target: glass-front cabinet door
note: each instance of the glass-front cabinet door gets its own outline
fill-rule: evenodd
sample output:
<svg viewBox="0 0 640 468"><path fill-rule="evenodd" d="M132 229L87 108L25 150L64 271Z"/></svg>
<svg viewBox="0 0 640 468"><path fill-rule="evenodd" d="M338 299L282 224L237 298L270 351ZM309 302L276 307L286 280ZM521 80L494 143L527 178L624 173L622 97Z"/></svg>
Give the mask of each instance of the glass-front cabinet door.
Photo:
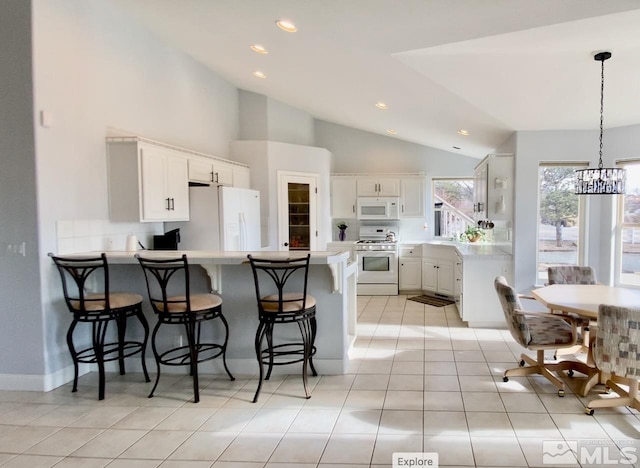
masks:
<svg viewBox="0 0 640 468"><path fill-rule="evenodd" d="M280 250L315 250L317 237L316 208L317 190L317 180L315 176L306 176L281 173L279 178L280 190L279 216Z"/></svg>

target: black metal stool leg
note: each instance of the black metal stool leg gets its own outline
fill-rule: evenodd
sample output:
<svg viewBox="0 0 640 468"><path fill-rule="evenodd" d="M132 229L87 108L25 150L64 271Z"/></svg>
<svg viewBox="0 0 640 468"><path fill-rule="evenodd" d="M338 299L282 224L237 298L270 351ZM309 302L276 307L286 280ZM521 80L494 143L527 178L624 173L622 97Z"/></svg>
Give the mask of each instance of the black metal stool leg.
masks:
<svg viewBox="0 0 640 468"><path fill-rule="evenodd" d="M67 333L67 343L69 348L73 363L74 369L74 376L73 383L72 392L77 392L78 377L79 371L79 367L77 353L74 346L73 341L73 333L78 323L78 321L74 319L71 324Z"/></svg>
<svg viewBox="0 0 640 468"><path fill-rule="evenodd" d="M311 333L310 354L309 358L309 362L312 372L313 376L317 376L318 374L314 366L313 361L313 356L315 353L315 341L317 330L317 324L315 314L310 318Z"/></svg>
<svg viewBox="0 0 640 468"><path fill-rule="evenodd" d="M198 365L198 340L196 333L199 335L199 329L191 317L188 323L186 323L188 347L189 347L191 375L193 381L194 399L194 403L199 403L199 388Z"/></svg>
<svg viewBox="0 0 640 468"><path fill-rule="evenodd" d="M136 316L140 322L143 327L144 331L144 336L141 349L141 362L144 375L145 379L145 382L150 382L150 378L147 370L146 361L146 350L148 341L149 333L149 325L144 315L141 305L136 309Z"/></svg>
<svg viewBox="0 0 640 468"><path fill-rule="evenodd" d="M308 318L297 322L301 333L303 345L303 359L302 374L303 386L305 393L306 398L309 399L311 395L308 386L308 366L310 358L311 352L311 340L312 332L310 329L310 324Z"/></svg>
<svg viewBox="0 0 640 468"><path fill-rule="evenodd" d="M104 343L108 322L103 322L99 321L97 322L93 322L93 348L95 355L96 362L98 366L99 378L99 400L103 400L105 396L105 378L104 355Z"/></svg>
<svg viewBox="0 0 640 468"><path fill-rule="evenodd" d="M156 363L156 379L153 387L151 391L148 396L148 398L152 398L155 391L158 385L160 377L161 372L160 367L160 356L157 350L156 343L156 339L157 333L162 322L159 319L154 328L151 339L152 349Z"/></svg>
<svg viewBox="0 0 640 468"><path fill-rule="evenodd" d="M264 338L265 332L265 323L260 322L256 333L255 342L255 349L259 367L259 382L254 396L253 403L257 402L262 385L263 378L264 374L263 366L262 351L262 342Z"/></svg>
<svg viewBox="0 0 640 468"><path fill-rule="evenodd" d="M224 325L225 331L225 335L224 342L222 346L222 355L223 365L226 371L229 376L231 381L235 381L235 377L231 373L227 365L226 358L226 352L229 336L229 326L224 316L220 311L219 317Z"/></svg>
<svg viewBox="0 0 640 468"><path fill-rule="evenodd" d="M266 375L265 380L269 380L273 369L274 363L274 353L273 340L273 336L274 322L268 322L266 328L266 335L268 348L268 352L269 362L268 371Z"/></svg>
<svg viewBox="0 0 640 468"><path fill-rule="evenodd" d="M120 375L125 375L124 350L124 346L126 331L126 324L127 318L124 313L118 313L116 317L116 321L118 340L118 359L119 371Z"/></svg>

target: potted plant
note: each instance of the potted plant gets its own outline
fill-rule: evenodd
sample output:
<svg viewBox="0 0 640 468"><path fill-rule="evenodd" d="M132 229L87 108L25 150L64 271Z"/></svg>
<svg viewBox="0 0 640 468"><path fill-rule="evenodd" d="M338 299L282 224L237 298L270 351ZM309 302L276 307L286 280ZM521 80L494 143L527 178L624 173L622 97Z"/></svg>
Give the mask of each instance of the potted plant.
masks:
<svg viewBox="0 0 640 468"><path fill-rule="evenodd" d="M466 229L460 236L460 241L476 242L484 238L485 234L484 230L480 228L475 226L469 225Z"/></svg>
<svg viewBox="0 0 640 468"><path fill-rule="evenodd" d="M349 227L342 221L337 224L339 231L338 237L340 241L344 241L346 238L346 229Z"/></svg>

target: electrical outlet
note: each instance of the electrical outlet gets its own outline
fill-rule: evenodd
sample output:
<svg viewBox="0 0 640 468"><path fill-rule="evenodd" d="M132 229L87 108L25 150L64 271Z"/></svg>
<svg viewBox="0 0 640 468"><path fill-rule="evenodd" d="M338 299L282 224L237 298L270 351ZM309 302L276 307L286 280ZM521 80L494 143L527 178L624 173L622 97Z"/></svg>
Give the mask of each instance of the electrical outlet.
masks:
<svg viewBox="0 0 640 468"><path fill-rule="evenodd" d="M2 245L2 253L6 256L21 256L26 257L26 242L3 242Z"/></svg>

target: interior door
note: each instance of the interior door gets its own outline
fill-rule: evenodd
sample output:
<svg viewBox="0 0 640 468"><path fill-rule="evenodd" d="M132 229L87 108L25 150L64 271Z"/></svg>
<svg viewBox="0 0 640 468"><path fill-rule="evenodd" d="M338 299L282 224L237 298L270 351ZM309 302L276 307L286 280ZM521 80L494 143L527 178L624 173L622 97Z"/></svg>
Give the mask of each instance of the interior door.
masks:
<svg viewBox="0 0 640 468"><path fill-rule="evenodd" d="M317 250L317 196L318 174L307 174L278 172L279 184L279 208L278 212L279 226L279 250Z"/></svg>

